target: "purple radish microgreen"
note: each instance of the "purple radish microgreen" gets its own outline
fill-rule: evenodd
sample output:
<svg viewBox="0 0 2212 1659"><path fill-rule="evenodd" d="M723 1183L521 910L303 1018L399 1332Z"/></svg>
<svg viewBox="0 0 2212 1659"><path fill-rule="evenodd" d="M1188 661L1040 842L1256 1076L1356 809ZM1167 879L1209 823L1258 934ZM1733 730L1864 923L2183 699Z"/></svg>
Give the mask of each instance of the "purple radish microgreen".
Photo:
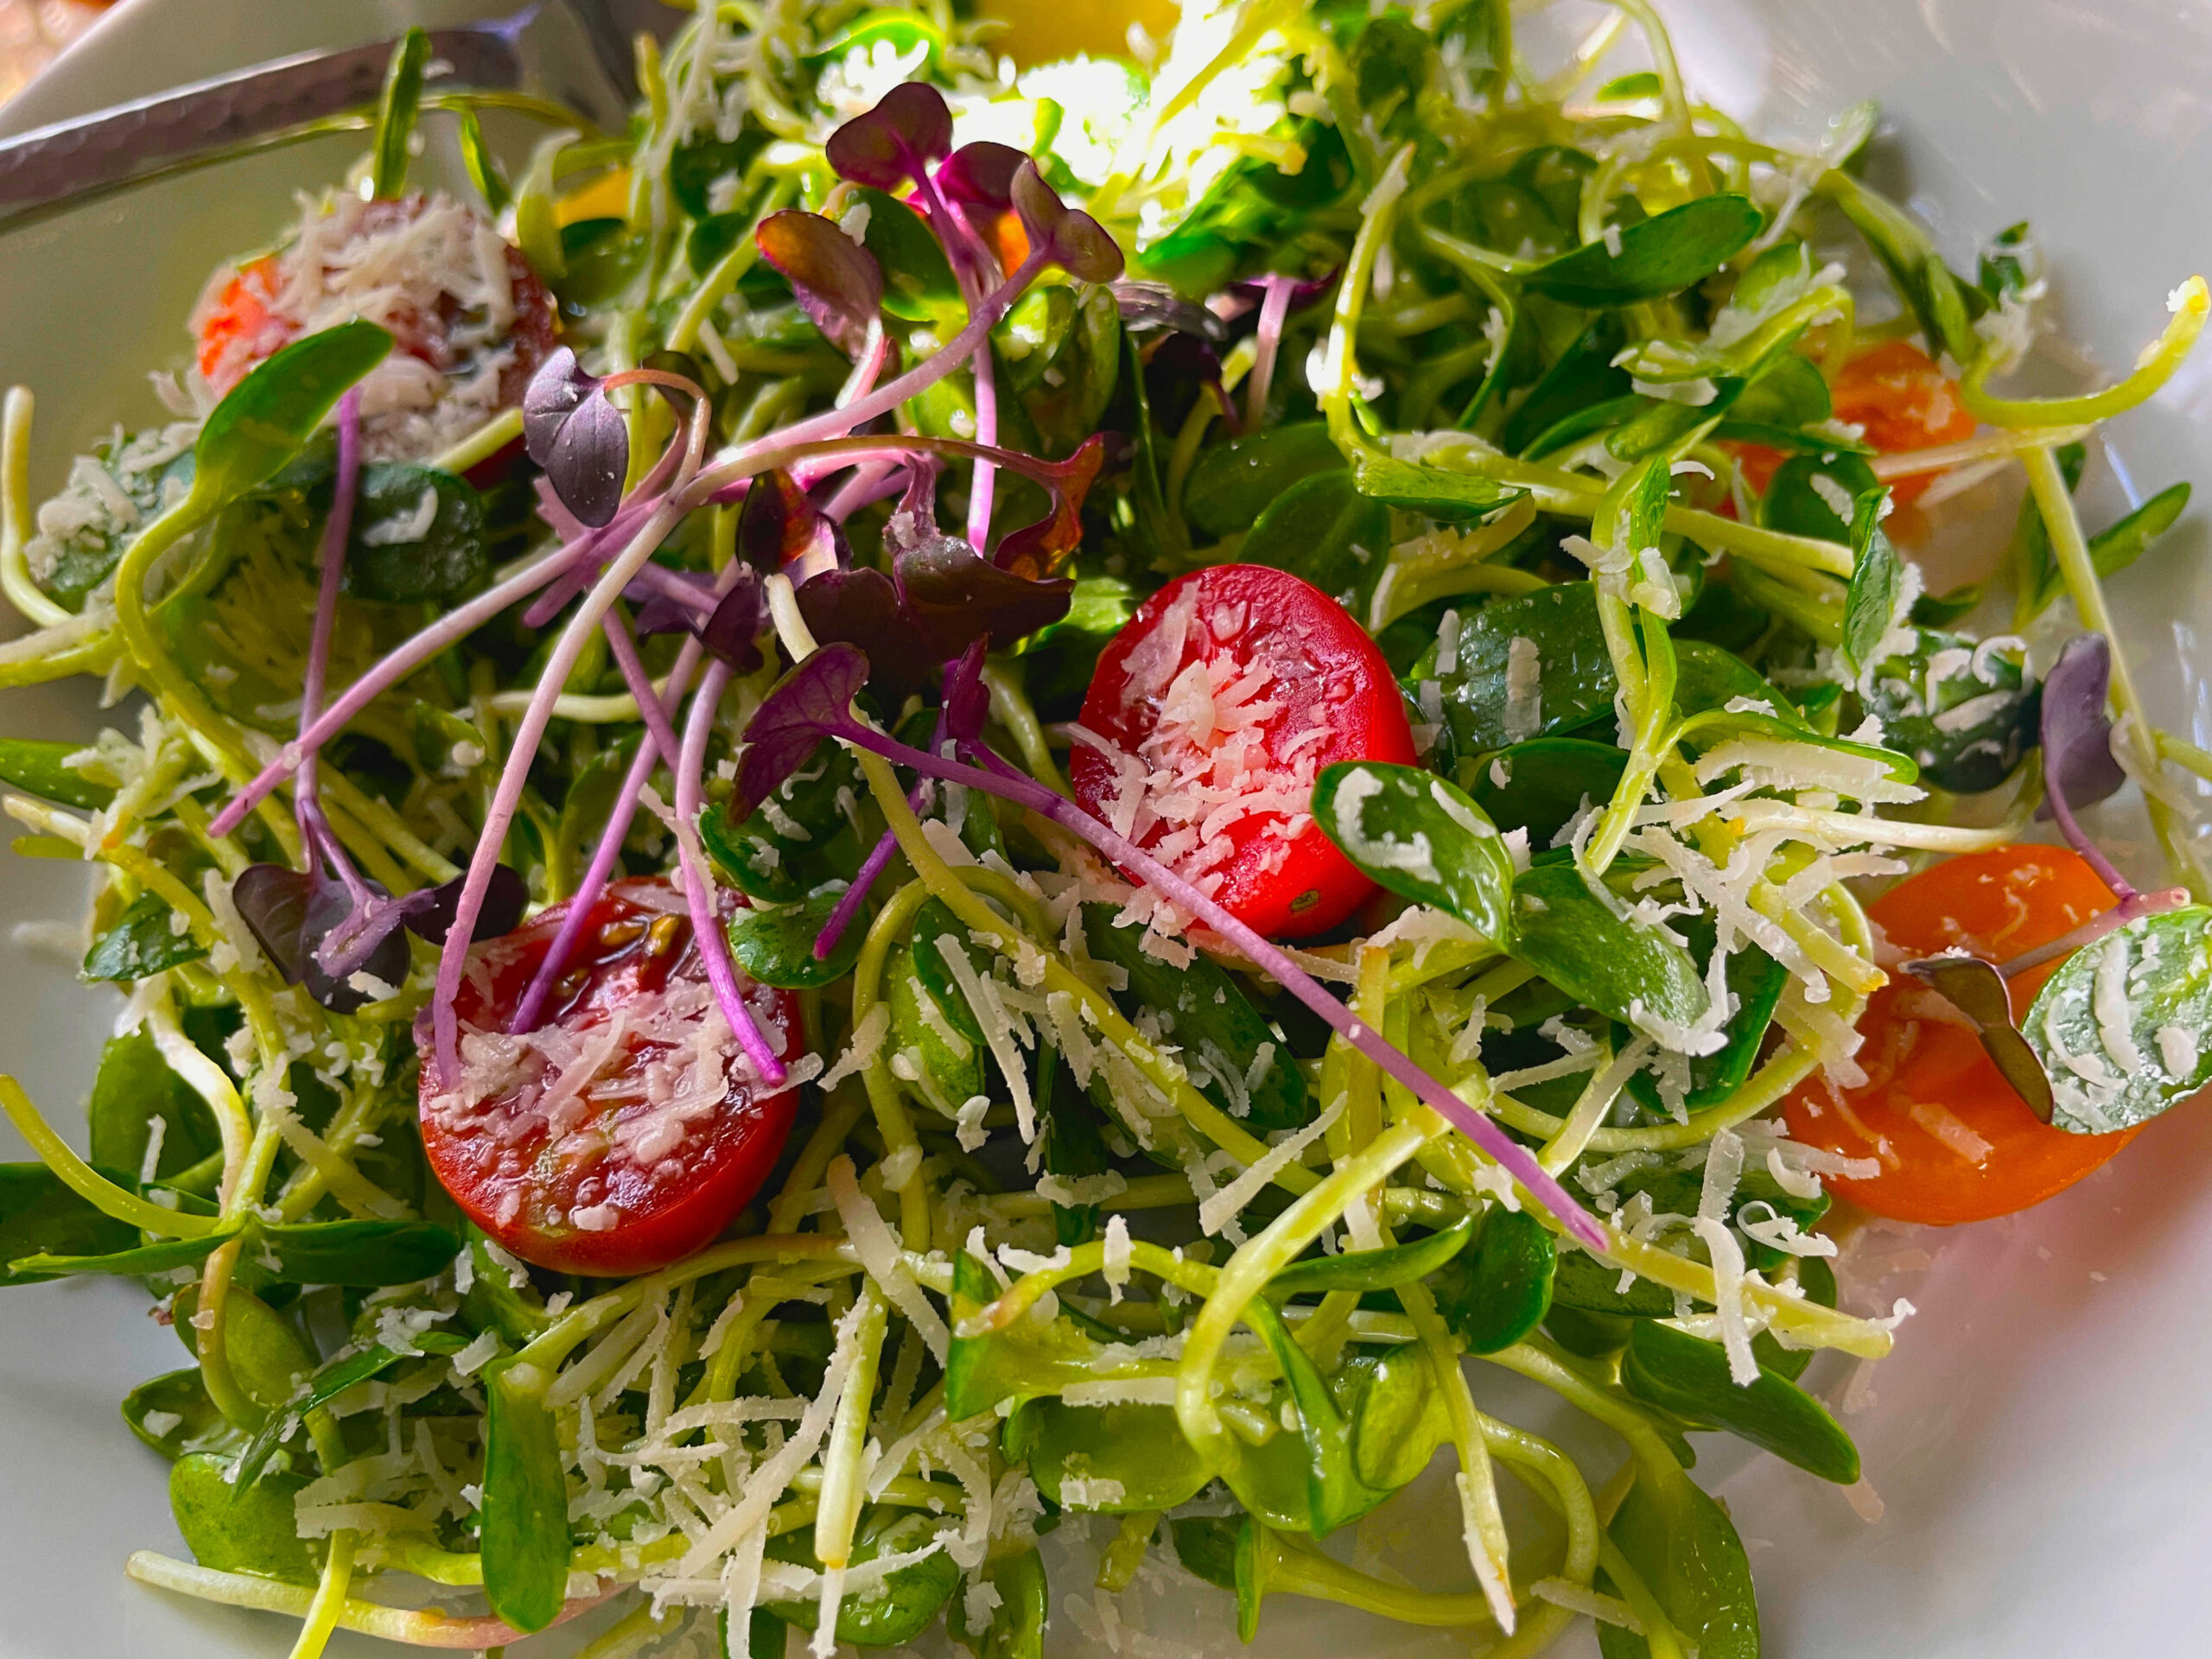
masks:
<svg viewBox="0 0 2212 1659"><path fill-rule="evenodd" d="M849 358L857 360L868 352L873 337L880 329L884 286L880 270L873 256L828 218L800 210L787 209L768 216L758 226L754 238L763 257L789 282L800 307L824 336Z"/></svg>
<svg viewBox="0 0 2212 1659"><path fill-rule="evenodd" d="M840 178L891 193L913 181L930 165L951 153L953 126L950 111L940 92L922 82L906 82L891 88L872 109L847 121L831 134L825 145L825 157Z"/></svg>
<svg viewBox="0 0 2212 1659"><path fill-rule="evenodd" d="M1993 963L1962 952L1904 962L1901 969L1922 981L1974 1024L1984 1051L2002 1076L2043 1122L2050 1122L2055 1103L2050 1083L2029 1042L2014 1022L2005 973Z"/></svg>
<svg viewBox="0 0 2212 1659"><path fill-rule="evenodd" d="M523 400L525 452L542 469L564 507L586 526L607 525L620 507L630 457L627 423L607 395L606 383L582 372L571 348L562 346L550 354L531 379Z"/></svg>
<svg viewBox="0 0 2212 1659"><path fill-rule="evenodd" d="M1034 257L1040 251L1071 275L1088 283L1110 283L1122 275L1125 264L1118 245L1097 221L1084 212L1069 208L1043 177L1033 162L1026 161L1014 173L1010 192L1013 207L1020 217Z"/></svg>

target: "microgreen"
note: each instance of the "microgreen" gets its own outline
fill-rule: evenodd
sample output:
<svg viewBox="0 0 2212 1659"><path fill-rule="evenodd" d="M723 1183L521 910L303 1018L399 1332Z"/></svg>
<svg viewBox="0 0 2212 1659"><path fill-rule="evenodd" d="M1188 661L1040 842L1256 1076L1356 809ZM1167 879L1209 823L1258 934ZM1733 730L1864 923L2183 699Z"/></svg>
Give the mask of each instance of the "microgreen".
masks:
<svg viewBox="0 0 2212 1659"><path fill-rule="evenodd" d="M832 222L818 214L791 208L764 219L754 234L763 258L789 281L802 308L827 338L849 357L858 359L867 348L872 330L878 329L884 296L884 276L869 252Z"/></svg>
<svg viewBox="0 0 2212 1659"><path fill-rule="evenodd" d="M563 346L552 353L532 377L523 399L524 439L530 458L542 467L564 507L583 524L596 528L609 524L620 505L630 454L627 423L607 397L601 381L582 370L572 348Z"/></svg>

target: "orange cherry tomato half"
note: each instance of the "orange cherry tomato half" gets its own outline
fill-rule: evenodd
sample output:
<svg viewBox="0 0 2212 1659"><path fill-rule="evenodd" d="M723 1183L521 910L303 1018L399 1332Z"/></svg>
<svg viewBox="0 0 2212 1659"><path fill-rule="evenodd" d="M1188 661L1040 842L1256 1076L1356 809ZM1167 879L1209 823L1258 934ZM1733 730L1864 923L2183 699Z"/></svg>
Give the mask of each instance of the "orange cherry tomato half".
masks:
<svg viewBox="0 0 2212 1659"><path fill-rule="evenodd" d="M1335 601L1294 575L1263 565L1236 564L1206 567L1171 582L1151 597L1103 652L1087 696L1070 772L1077 802L1267 937L1304 937L1338 925L1375 887L1307 816L1314 780L1327 764L1362 759L1410 765L1416 758L1402 696L1373 639Z"/></svg>
<svg viewBox="0 0 2212 1659"><path fill-rule="evenodd" d="M1866 1179L1828 1178L1831 1191L1879 1215L1910 1222L1955 1224L2012 1213L2047 1198L2103 1166L2139 1131L2087 1137L2042 1123L1989 1059L1974 1033L1917 980L1899 975L1874 994L1858 1025L1865 1040L1857 1058L1869 1079L1859 1088L1838 1092L1816 1074L1787 1099L1784 1114L1793 1139L1881 1165L1881 1174ZM2021 844L1952 858L1901 882L1868 907L1891 946L1909 956L1931 955L1958 945L2001 961L2059 938L2118 901L2083 860L2064 848ZM2014 976L2008 987L2016 1019L2025 1012L2056 961Z"/></svg>
<svg viewBox="0 0 2212 1659"><path fill-rule="evenodd" d="M474 948L457 999L464 1083L457 1092L439 1091L425 1065L420 1098L421 1135L430 1169L468 1217L513 1255L546 1268L589 1275L630 1275L659 1268L712 1243L760 1188L789 1135L798 1092L761 1093L714 996L677 891L664 880L616 882L600 898L537 1031L510 1036L506 1020L550 948L568 906L555 906L511 934ZM747 1004L772 1046L791 1054L802 1027L793 995L741 980Z"/></svg>
<svg viewBox="0 0 2212 1659"><path fill-rule="evenodd" d="M1901 454L1960 442L1974 435L1978 423L1960 396L1957 387L1925 353L1905 340L1886 342L1849 360L1831 388L1834 418L1863 427L1866 441L1884 454ZM1900 505L1911 504L1934 481L1932 474L1891 480L1892 496Z"/></svg>

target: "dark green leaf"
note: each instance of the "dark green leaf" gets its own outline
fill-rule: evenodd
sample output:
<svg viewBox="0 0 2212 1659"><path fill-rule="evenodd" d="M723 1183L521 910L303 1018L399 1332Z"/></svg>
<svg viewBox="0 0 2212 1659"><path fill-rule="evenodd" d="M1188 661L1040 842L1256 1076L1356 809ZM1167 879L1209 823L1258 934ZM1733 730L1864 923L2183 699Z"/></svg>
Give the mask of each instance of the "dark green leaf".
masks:
<svg viewBox="0 0 2212 1659"><path fill-rule="evenodd" d="M1803 717L1795 704L1749 664L1728 651L1702 641L1677 639L1675 645L1677 671L1675 699L1681 714L1686 717L1710 712L1726 712L1728 703L1744 699L1767 704L1776 718L1794 728L1803 728Z"/></svg>
<svg viewBox="0 0 2212 1659"><path fill-rule="evenodd" d="M1408 1243L1306 1258L1280 1270L1268 1283L1272 1290L1287 1295L1340 1291L1374 1292L1430 1276L1457 1257L1474 1236L1474 1223L1471 1219Z"/></svg>
<svg viewBox="0 0 2212 1659"><path fill-rule="evenodd" d="M1131 1014L1147 1008L1160 1020L1162 1033L1184 1050L1193 1084L1216 1105L1262 1131L1299 1127L1310 1121L1317 1109L1283 1037L1270 1025L1235 977L1202 952L1183 969L1160 960L1143 948L1143 928L1116 926L1113 906L1089 905L1083 911L1087 948L1095 959L1121 967L1128 978L1119 998ZM1255 1084L1249 1077L1264 1046L1274 1051Z"/></svg>
<svg viewBox="0 0 2212 1659"><path fill-rule="evenodd" d="M856 212L864 207L867 214L860 242L880 268L884 288L881 305L890 315L912 322L943 323L949 318L964 321L959 288L943 248L917 210L881 190L863 187L852 192L843 220L850 234Z"/></svg>
<svg viewBox="0 0 2212 1659"><path fill-rule="evenodd" d="M383 360L393 345L391 334L372 323L354 320L295 341L256 365L211 411L194 446L194 473L190 499L202 512L208 514L270 479L307 443L344 393Z"/></svg>
<svg viewBox="0 0 2212 1659"><path fill-rule="evenodd" d="M2106 1134L2141 1123L2196 1093L2212 1077L2212 909L2193 905L2135 920L2068 957L2038 992L2021 1025L2054 1087L2056 1126L2075 1134ZM2126 1029L2107 1012L2113 1001L2125 1002Z"/></svg>
<svg viewBox="0 0 2212 1659"><path fill-rule="evenodd" d="M174 1175L220 1149L220 1136L207 1103L167 1064L153 1038L142 1027L104 1045L89 1105L89 1160L97 1166L136 1172L142 1167L155 1119L163 1123L161 1150L155 1171L156 1179Z"/></svg>
<svg viewBox="0 0 2212 1659"><path fill-rule="evenodd" d="M421 1221L357 1218L316 1223L256 1224L246 1253L253 1255L257 1243L266 1247L262 1259L287 1282L360 1287L395 1286L416 1282L442 1272L458 1254L461 1241L443 1227Z"/></svg>
<svg viewBox="0 0 2212 1659"><path fill-rule="evenodd" d="M1921 628L1913 651L1891 658L1878 666L1864 700L1867 710L1881 719L1885 746L1915 760L1929 782L1953 792L1969 793L1993 788L2005 779L2036 740L2037 690L2024 681L2022 651L2015 645L1980 645L1967 637ZM1954 711L1968 706L1969 724L1961 726Z"/></svg>
<svg viewBox="0 0 2212 1659"><path fill-rule="evenodd" d="M2109 578L2133 563L2153 542L2171 529L2188 506L2192 487L2184 481L2162 491L2088 540L2092 563L2100 576ZM2038 614L2064 591L2065 581L2050 553L2048 537L2032 499L2023 504L2023 531L2031 549L2025 565L2032 572L2035 584L2028 617Z"/></svg>
<svg viewBox="0 0 2212 1659"><path fill-rule="evenodd" d="M1643 1320L1631 1332L1621 1370L1621 1382L1630 1395L1693 1422L1713 1424L1827 1481L1848 1485L1859 1478L1859 1459L1854 1445L1825 1408L1788 1379L1764 1370L1754 1382L1740 1387L1732 1379L1728 1357L1720 1344L1691 1336L1657 1321Z"/></svg>
<svg viewBox="0 0 2212 1659"><path fill-rule="evenodd" d="M1367 1483L1356 1454L1353 1426L1313 1362L1269 1304L1255 1301L1248 1310L1283 1374L1299 1421L1306 1461L1307 1528L1317 1539L1377 1507L1390 1493ZM1251 1510L1263 1508L1245 1497L1236 1471L1224 1471L1224 1478ZM1425 1355L1415 1357L1426 1370Z"/></svg>
<svg viewBox="0 0 2212 1659"><path fill-rule="evenodd" d="M169 1478L169 1502L178 1528L196 1561L215 1571L250 1573L289 1583L311 1585L318 1581L322 1544L299 1537L294 1501L308 1481L302 1475L276 1475L250 1487L233 1487L226 1461L209 1452L191 1452L179 1458Z"/></svg>
<svg viewBox="0 0 2212 1659"><path fill-rule="evenodd" d="M387 71L373 137L371 191L375 199L396 200L404 192L410 159L409 143L415 130L430 45L428 35L419 27L410 27L395 48Z"/></svg>
<svg viewBox="0 0 2212 1659"><path fill-rule="evenodd" d="M238 1461L233 1478L240 1488L253 1484L283 1438L296 1428L307 1412L325 1405L348 1389L372 1379L398 1362L404 1356L378 1344L334 1357L306 1379L281 1410L275 1410L246 1445Z"/></svg>
<svg viewBox="0 0 2212 1659"><path fill-rule="evenodd" d="M1185 1568L1203 1581L1220 1588L1234 1591L1236 1586L1236 1560L1238 1537L1243 1521L1233 1516L1179 1518L1171 1522L1171 1535L1178 1560Z"/></svg>
<svg viewBox="0 0 2212 1659"><path fill-rule="evenodd" d="M711 189L717 180L742 175L769 139L766 131L750 123L734 140L710 138L679 144L670 156L667 176L671 192L684 212L696 220L709 216Z"/></svg>
<svg viewBox="0 0 2212 1659"><path fill-rule="evenodd" d="M1942 629L1970 613L1979 607L1985 594L1985 584L1977 582L1959 587L1942 594L1922 594L1910 607L1909 620L1917 626Z"/></svg>
<svg viewBox="0 0 2212 1659"><path fill-rule="evenodd" d="M244 1443L245 1434L224 1418L207 1394L201 1372L195 1365L156 1376L132 1389L122 1404L122 1415L138 1440L174 1462L189 1452L207 1452L230 1457Z"/></svg>
<svg viewBox="0 0 2212 1659"><path fill-rule="evenodd" d="M836 982L852 972L866 930L857 924L848 927L826 960L816 957L813 945L843 895L841 891L826 890L791 906L748 909L734 917L727 927L732 953L740 969L758 982L786 988L814 988Z"/></svg>
<svg viewBox="0 0 2212 1659"><path fill-rule="evenodd" d="M1878 488L1857 498L1849 530L1855 561L1846 598L1841 654L1853 677L1872 662L1891 626L1904 582L1904 565L1880 525L1888 493Z"/></svg>
<svg viewBox="0 0 2212 1659"><path fill-rule="evenodd" d="M1715 1052L1690 1058L1690 1086L1683 1100L1688 1109L1700 1110L1731 1097L1744 1084L1758 1058L1788 979L1787 969L1758 946L1744 944L1730 956L1725 971L1727 986L1737 1001L1737 1012L1727 1025L1727 1046ZM1666 1112L1655 1077L1642 1069L1630 1078L1629 1090L1649 1110ZM1710 939L1691 935L1694 948L1702 944L1709 961Z"/></svg>
<svg viewBox="0 0 2212 1659"><path fill-rule="evenodd" d="M1856 454L1833 448L1821 453L1793 454L1775 471L1760 504L1760 520L1766 527L1788 533L1846 544L1853 541L1848 514L1851 503L1883 487L1866 461Z"/></svg>
<svg viewBox="0 0 2212 1659"><path fill-rule="evenodd" d="M235 1234L234 1229L189 1238L166 1239L110 1253L76 1255L42 1253L19 1257L7 1264L12 1281L27 1282L36 1280L88 1274L136 1277L147 1277L199 1264Z"/></svg>
<svg viewBox="0 0 2212 1659"><path fill-rule="evenodd" d="M1510 903L1514 884L1513 859L1494 826L1465 792L1445 779L1416 767L1377 762L1343 762L1325 767L1316 785L1311 806L1315 821L1340 850L1371 880L1402 896L1448 911L1492 944L1505 944L1510 925Z"/></svg>
<svg viewBox="0 0 2212 1659"><path fill-rule="evenodd" d="M1630 397L1632 378L1612 362L1626 343L1625 327L1618 315L1608 311L1592 319L1530 390L1527 397L1507 418L1499 434L1500 443L1510 454L1526 454L1541 442L1554 445L1553 429L1583 411Z"/></svg>
<svg viewBox="0 0 2212 1659"><path fill-rule="evenodd" d="M466 591L480 581L486 567L482 506L477 493L463 479L431 467L403 462L377 462L363 468L347 547L347 579L350 591L365 599L399 603L446 601Z"/></svg>
<svg viewBox="0 0 2212 1659"><path fill-rule="evenodd" d="M462 1299L461 1319L471 1332L493 1331L513 1346L521 1347L543 1333L550 1323L543 1301L525 1274L516 1273L491 1256L488 1240L471 1226L467 1230L471 1264L470 1284Z"/></svg>
<svg viewBox="0 0 2212 1659"><path fill-rule="evenodd" d="M1495 1209L1485 1220L1478 1245L1451 1264L1434 1284L1438 1311L1473 1353L1494 1353L1521 1341L1543 1319L1550 1305L1558 1257L1556 1244L1550 1232L1530 1213Z"/></svg>
<svg viewBox="0 0 2212 1659"><path fill-rule="evenodd" d="M997 1283L987 1268L963 1251L955 1256L953 1292L949 1302L949 1322L954 1333L944 1367L944 1408L948 1417L957 1422L988 1411L1003 1400L1057 1389L1069 1382L1096 1379L1093 1367L1104 1351L1098 1343L1060 1319L1040 1325L1024 1317L1007 1328L969 1336L959 1334L997 1294Z"/></svg>
<svg viewBox="0 0 2212 1659"><path fill-rule="evenodd" d="M1961 283L1944 263L1923 229L1909 213L1839 168L1824 175L1818 188L1834 199L1884 264L1905 303L1919 321L1931 352L1948 352L1956 362L1969 363L1978 355L1981 343L1972 328Z"/></svg>
<svg viewBox="0 0 2212 1659"><path fill-rule="evenodd" d="M1313 422L1269 428L1244 435L1202 453L1185 480L1182 506L1189 520L1201 533L1217 539L1252 527L1267 508L1300 481L1319 473L1343 469L1348 465L1322 422Z"/></svg>
<svg viewBox="0 0 2212 1659"><path fill-rule="evenodd" d="M559 1615L565 1598L571 1539L563 1461L555 1420L543 1398L550 1376L536 1365L507 1360L485 1372L486 1415L480 1541L485 1593L495 1614L525 1634L543 1629Z"/></svg>
<svg viewBox="0 0 2212 1659"><path fill-rule="evenodd" d="M1456 665L1448 675L1434 671L1434 657L1426 657L1407 678L1413 684L1431 677L1440 682L1445 715L1458 753L1477 755L1529 738L1573 730L1611 714L1618 686L1598 618L1595 590L1588 582L1574 582L1489 602L1465 620L1459 637ZM1534 648L1538 695L1525 702L1509 697L1509 664L1516 639Z"/></svg>
<svg viewBox="0 0 2212 1659"><path fill-rule="evenodd" d="M1389 507L1357 489L1349 471L1338 469L1318 474L1300 480L1267 508L1238 549L1240 561L1290 571L1359 613L1386 563L1391 543Z"/></svg>
<svg viewBox="0 0 2212 1659"><path fill-rule="evenodd" d="M183 918L156 893L143 893L118 915L114 924L94 941L79 970L87 981L129 983L204 957L208 953L181 924Z"/></svg>
<svg viewBox="0 0 2212 1659"><path fill-rule="evenodd" d="M1375 449L1362 448L1352 461L1351 474L1359 492L1381 503L1452 524L1482 518L1517 499L1521 493L1480 474L1453 470L1440 466L1401 461Z"/></svg>
<svg viewBox="0 0 2212 1659"><path fill-rule="evenodd" d="M1469 791L1471 798L1502 830L1526 830L1531 847L1546 848L1564 826L1593 805L1602 805L1612 797L1627 763L1627 753L1613 746L1582 739L1551 737L1535 739L1499 750L1474 765Z"/></svg>
<svg viewBox="0 0 2212 1659"><path fill-rule="evenodd" d="M1717 270L1757 234L1763 221L1759 210L1746 196L1719 194L1698 199L1618 230L1617 245L1609 239L1585 244L1526 275L1522 280L1530 290L1566 303L1594 309L1626 305L1674 294Z"/></svg>
<svg viewBox="0 0 2212 1659"><path fill-rule="evenodd" d="M1708 1000L1694 962L1687 950L1656 929L1627 921L1588 887L1582 872L1570 862L1535 866L1516 876L1513 886L1511 953L1578 1002L1636 1027L1646 1014L1675 1026L1688 1026L1705 1013Z"/></svg>
<svg viewBox="0 0 2212 1659"><path fill-rule="evenodd" d="M137 1229L102 1214L41 1162L0 1164L0 1264L38 1255L99 1255L135 1248L140 1237ZM37 1282L45 1274L17 1272L11 1268L0 1274L0 1287ZM136 1189L135 1177L110 1174L109 1178L127 1189Z"/></svg>
<svg viewBox="0 0 2212 1659"><path fill-rule="evenodd" d="M945 962L938 940L948 936L965 944L967 931L940 901L931 899L916 912L910 943L898 947L886 964L884 996L890 1009L889 1052L913 1058L919 1074L913 1081L931 1106L947 1117L956 1116L968 1101L985 1092L988 1073L982 1029Z"/></svg>
<svg viewBox="0 0 2212 1659"><path fill-rule="evenodd" d="M775 812L756 811L741 825L733 826L721 807L709 806L697 821L702 843L719 871L747 896L772 904L795 904L830 881L852 881L882 828L855 760L839 745L824 745L809 762L775 789Z"/></svg>
<svg viewBox="0 0 2212 1659"><path fill-rule="evenodd" d="M67 762L70 757L86 753L86 745L59 741L18 738L0 738L0 782L56 804L88 810L104 809L113 800L116 791L112 785L94 782Z"/></svg>

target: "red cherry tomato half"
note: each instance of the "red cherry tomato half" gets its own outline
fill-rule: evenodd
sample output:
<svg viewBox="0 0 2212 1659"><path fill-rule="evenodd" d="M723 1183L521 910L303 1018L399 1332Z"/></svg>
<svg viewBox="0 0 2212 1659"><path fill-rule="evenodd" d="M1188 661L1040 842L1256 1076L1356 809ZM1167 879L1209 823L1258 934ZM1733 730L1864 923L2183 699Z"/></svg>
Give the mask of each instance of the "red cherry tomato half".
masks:
<svg viewBox="0 0 2212 1659"><path fill-rule="evenodd" d="M601 898L538 1031L506 1035L505 1021L549 949L568 906L556 905L508 936L474 949L457 1001L464 1080L458 1092L437 1091L425 1066L419 1107L423 1141L430 1168L468 1217L512 1254L546 1268L585 1274L626 1275L652 1271L698 1250L719 1236L766 1178L792 1127L798 1090L761 1094L713 995L678 893L664 880L617 882ZM790 994L747 983L747 1001L772 1045L791 1054L801 1027L797 1001Z"/></svg>
<svg viewBox="0 0 2212 1659"><path fill-rule="evenodd" d="M1858 1026L1865 1039L1858 1058L1869 1080L1853 1090L1834 1092L1816 1076L1790 1096L1784 1109L1792 1138L1881 1165L1881 1174L1866 1179L1829 1179L1832 1190L1878 1215L1936 1224L1980 1220L2024 1209L2076 1182L2109 1160L2139 1131L2081 1136L2041 1122L1988 1058L1975 1034L1916 980L1899 975L1874 994ZM1901 882L1868 907L1892 945L1908 956L1930 955L1958 945L2001 961L2061 938L2117 901L2086 862L2069 849L2015 844L1948 860ZM2016 1020L2058 964L2055 962L2016 976L2008 986Z"/></svg>
<svg viewBox="0 0 2212 1659"><path fill-rule="evenodd" d="M300 335L301 322L283 313L280 301L300 251L296 246L252 261L200 306L193 321L199 370L218 393L227 391L253 367ZM531 377L553 348L557 331L554 299L519 251L508 245L504 250L514 314L502 342L513 349L499 376L499 404L518 404ZM377 319L393 332L396 349L446 372L467 368L454 342L454 326L463 319L460 301L447 293L429 314L409 311ZM419 218L428 203L423 196L368 202L363 207L355 236L366 238Z"/></svg>
<svg viewBox="0 0 2212 1659"><path fill-rule="evenodd" d="M1265 566L1235 564L1204 568L1170 582L1149 599L1102 653L1081 715L1086 734L1071 757L1071 779L1078 802L1266 937L1305 937L1338 925L1375 888L1307 816L1319 772L1332 762L1363 760L1411 764L1416 757L1402 696L1378 647L1339 604L1295 575Z"/></svg>

